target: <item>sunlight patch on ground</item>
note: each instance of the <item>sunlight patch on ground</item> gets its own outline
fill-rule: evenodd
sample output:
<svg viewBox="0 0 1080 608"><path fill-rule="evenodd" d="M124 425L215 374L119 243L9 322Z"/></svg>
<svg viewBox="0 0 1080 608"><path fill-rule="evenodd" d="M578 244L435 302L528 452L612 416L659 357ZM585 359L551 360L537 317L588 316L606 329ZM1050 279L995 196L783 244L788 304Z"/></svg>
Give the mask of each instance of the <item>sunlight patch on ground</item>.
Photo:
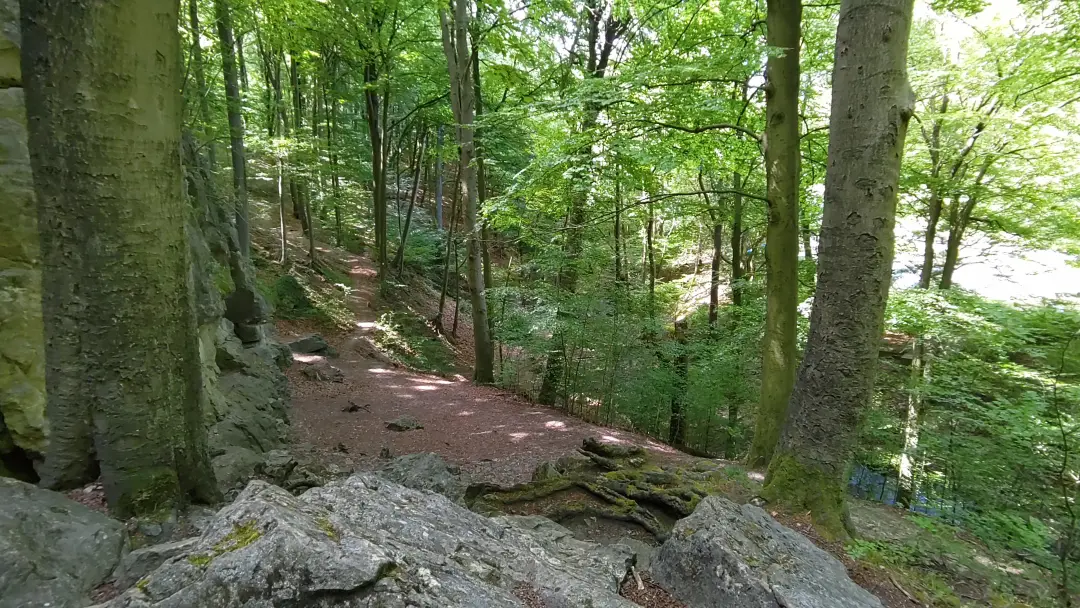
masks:
<svg viewBox="0 0 1080 608"><path fill-rule="evenodd" d="M324 358L323 356L310 354L302 354L294 353L292 358L296 361L303 363L311 363L323 360Z"/></svg>
<svg viewBox="0 0 1080 608"><path fill-rule="evenodd" d="M378 325L374 322L357 322L356 325L359 329L369 330L373 329Z"/></svg>
<svg viewBox="0 0 1080 608"><path fill-rule="evenodd" d="M470 416L474 414L476 412L468 410L463 410L456 415L461 416Z"/></svg>
<svg viewBox="0 0 1080 608"><path fill-rule="evenodd" d="M438 379L417 377L412 377L414 378L409 378L410 381L418 383L440 385L449 385L454 384L447 380L442 379Z"/></svg>
<svg viewBox="0 0 1080 608"><path fill-rule="evenodd" d="M615 443L624 443L624 440L614 436L610 434L601 435L601 439L606 442Z"/></svg>
<svg viewBox="0 0 1080 608"><path fill-rule="evenodd" d="M674 454L678 451L666 445L649 440L645 444L652 450L657 451L665 453Z"/></svg>
<svg viewBox="0 0 1080 608"><path fill-rule="evenodd" d="M754 481L760 482L764 482L765 477L762 473L754 471L750 471L746 473L748 478Z"/></svg>
<svg viewBox="0 0 1080 608"><path fill-rule="evenodd" d="M532 435L532 433L526 432L515 432L509 434L512 442L518 442Z"/></svg>
<svg viewBox="0 0 1080 608"><path fill-rule="evenodd" d="M472 435L472 436L490 434L494 432L492 430L488 430L486 431L482 431L471 433L469 434Z"/></svg>
<svg viewBox="0 0 1080 608"><path fill-rule="evenodd" d="M412 387L412 390L421 391L432 391L439 390L440 387L429 385L417 385Z"/></svg>
<svg viewBox="0 0 1080 608"><path fill-rule="evenodd" d="M545 423L545 427L549 429L558 430L566 430L566 423L561 421L556 420L552 420Z"/></svg>
<svg viewBox="0 0 1080 608"><path fill-rule="evenodd" d="M383 368L372 368L366 371L370 373L379 374L395 374L395 371Z"/></svg>

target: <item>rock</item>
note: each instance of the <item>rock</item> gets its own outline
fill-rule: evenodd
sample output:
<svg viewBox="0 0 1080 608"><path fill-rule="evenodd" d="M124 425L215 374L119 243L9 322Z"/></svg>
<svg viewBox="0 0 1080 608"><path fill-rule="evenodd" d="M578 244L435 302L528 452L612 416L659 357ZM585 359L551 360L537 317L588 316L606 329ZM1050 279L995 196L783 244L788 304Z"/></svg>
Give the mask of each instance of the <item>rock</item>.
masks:
<svg viewBox="0 0 1080 608"><path fill-rule="evenodd" d="M84 605L89 592L108 578L126 546L126 536L122 523L72 501L60 494L10 479L0 478L0 602L0 608L22 608L32 606L72 607Z"/></svg>
<svg viewBox="0 0 1080 608"><path fill-rule="evenodd" d="M383 477L412 489L434 492L445 496L459 504L463 504L466 490L470 484L468 477L462 473L459 467L447 464L439 455L432 453L414 453L395 458L378 469L378 473Z"/></svg>
<svg viewBox="0 0 1080 608"><path fill-rule="evenodd" d="M46 448L48 429L45 418L44 339L41 305L40 257L35 198L28 150L24 92L20 86L21 78L19 56L21 43L17 0L0 0L0 199L3 203L4 215L0 225L0 428L6 427L4 445L0 445L0 463L6 462L12 469L23 468L28 458L40 456Z"/></svg>
<svg viewBox="0 0 1080 608"><path fill-rule="evenodd" d="M440 495L412 490L366 472L311 490L298 497L263 482L251 482L234 503L221 510L195 545L166 560L160 567L122 595L103 605L109 608L212 606L219 608L248 606L377 607L521 607L512 591L517 585L532 584L548 607L633 608L632 604L618 595L618 585L626 573L630 552L620 545L602 547L573 539L566 529L542 518L487 518L464 509Z"/></svg>
<svg viewBox="0 0 1080 608"><path fill-rule="evenodd" d="M651 573L654 580L670 591L674 597L692 606L724 606L749 608L882 608L879 600L849 579L844 565L803 536L777 522L761 509L752 505L737 505L719 496L710 496L702 501L692 515L681 520L675 526L670 537L652 557Z"/></svg>
<svg viewBox="0 0 1080 608"><path fill-rule="evenodd" d="M20 58L21 38L19 23L18 0L0 0L0 87L17 87L22 85Z"/></svg>
<svg viewBox="0 0 1080 608"><path fill-rule="evenodd" d="M318 361L314 363L305 365L301 370L302 374L309 379L317 381L325 381L341 383L345 380L343 372L325 361Z"/></svg>
<svg viewBox="0 0 1080 608"><path fill-rule="evenodd" d="M328 344L319 334L312 334L289 343L289 348L293 353L302 354L320 354L327 353L330 349Z"/></svg>
<svg viewBox="0 0 1080 608"><path fill-rule="evenodd" d="M156 569L167 560L180 554L190 552L198 542L197 536L177 541L148 546L131 552L122 558L114 574L115 584L121 589L125 589L134 585L141 579Z"/></svg>
<svg viewBox="0 0 1080 608"><path fill-rule="evenodd" d="M534 482L540 482L558 478L564 476L558 468L556 464L549 461L545 461L538 465L534 470L531 479Z"/></svg>
<svg viewBox="0 0 1080 608"><path fill-rule="evenodd" d="M226 495L250 479L255 475L256 468L263 463L263 455L247 448L233 446L227 448L221 453L212 457L212 464L218 485Z"/></svg>
<svg viewBox="0 0 1080 608"><path fill-rule="evenodd" d="M403 432L413 430L423 429L425 427L416 419L409 415L404 415L385 423L387 429L399 432Z"/></svg>

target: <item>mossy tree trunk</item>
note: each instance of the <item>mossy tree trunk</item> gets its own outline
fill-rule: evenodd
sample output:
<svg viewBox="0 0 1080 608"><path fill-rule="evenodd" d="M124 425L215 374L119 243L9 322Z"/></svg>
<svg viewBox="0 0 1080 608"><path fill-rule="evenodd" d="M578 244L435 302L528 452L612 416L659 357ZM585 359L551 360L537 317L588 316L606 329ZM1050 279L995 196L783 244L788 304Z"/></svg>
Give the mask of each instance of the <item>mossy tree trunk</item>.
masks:
<svg viewBox="0 0 1080 608"><path fill-rule="evenodd" d="M907 46L914 0L842 0L837 36L828 158L818 264L817 290L812 312L808 345L791 399L788 419L768 473L762 497L799 510L809 509L819 532L828 537L844 537L847 527L845 500L847 469L856 438L861 411L871 399L893 259L895 212L902 151L914 100L906 75Z"/></svg>
<svg viewBox="0 0 1080 608"><path fill-rule="evenodd" d="M769 0L767 14L768 45L783 50L783 55L770 55L767 61L766 107L767 123L764 141L764 150L767 175L768 214L765 256L767 265L765 330L762 348L761 396L748 461L752 467L766 466L770 461L786 416L788 402L795 379L798 281L798 241L800 148L798 107L801 0Z"/></svg>
<svg viewBox="0 0 1080 608"><path fill-rule="evenodd" d="M180 157L181 109L180 41L178 33L178 0L29 0L22 3L28 115L42 245L48 415L53 431L43 470L43 483L52 488L70 487L93 478L99 467L109 505L117 516L161 512L190 499L209 501L218 497L206 450L206 432L199 404L201 380L189 266Z"/></svg>

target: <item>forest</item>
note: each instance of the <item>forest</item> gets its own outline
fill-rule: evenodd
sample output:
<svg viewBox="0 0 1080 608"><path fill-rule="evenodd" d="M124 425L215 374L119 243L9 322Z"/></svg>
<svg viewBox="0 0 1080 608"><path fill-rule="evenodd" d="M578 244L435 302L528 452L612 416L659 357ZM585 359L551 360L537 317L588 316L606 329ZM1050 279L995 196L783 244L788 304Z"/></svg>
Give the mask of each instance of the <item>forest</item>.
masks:
<svg viewBox="0 0 1080 608"><path fill-rule="evenodd" d="M357 329L322 305L359 296L336 251L368 260L373 270L376 343L408 352L407 367L453 374L595 425L636 433L695 457L731 462L761 474L756 497L771 510L807 515L818 537L872 563L915 569L918 559L889 543L865 540L848 513L852 500L887 504L928 529L947 529L1026 564L1052 582L1045 598L972 605L1075 605L1080 579L1080 165L1080 5L1062 0L547 0L22 0L21 45L0 45L0 86L23 87L33 182L29 205L39 236L41 289L33 356L10 340L0 370L0 473L67 490L101 475L110 511L136 517L170 505L221 500L214 430L207 435L206 359L218 344L214 377L229 374L212 325L223 314L244 346L269 349L272 318L333 334ZM0 335L19 318L25 269L37 265L37 237L6 229L0 244ZM30 399L47 412L49 438L19 431ZM216 316L199 308L201 283L221 288ZM215 222L225 227L197 247L190 240ZM224 201L223 211L189 211L213 196ZM211 276L191 274L203 246ZM38 377L34 397L17 387L24 375Z"/></svg>

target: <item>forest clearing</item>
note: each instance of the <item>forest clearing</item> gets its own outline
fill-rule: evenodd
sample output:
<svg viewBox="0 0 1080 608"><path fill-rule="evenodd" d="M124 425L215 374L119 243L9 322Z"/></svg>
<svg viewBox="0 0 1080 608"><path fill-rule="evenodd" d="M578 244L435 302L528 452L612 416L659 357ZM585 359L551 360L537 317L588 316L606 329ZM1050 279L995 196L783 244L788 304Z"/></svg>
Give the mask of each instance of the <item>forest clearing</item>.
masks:
<svg viewBox="0 0 1080 608"><path fill-rule="evenodd" d="M879 608L977 606L1072 607L1080 598L1077 419L1080 414L1080 166L1080 5L1060 0L674 0L0 0L0 596L0 608L342 606Z"/></svg>

